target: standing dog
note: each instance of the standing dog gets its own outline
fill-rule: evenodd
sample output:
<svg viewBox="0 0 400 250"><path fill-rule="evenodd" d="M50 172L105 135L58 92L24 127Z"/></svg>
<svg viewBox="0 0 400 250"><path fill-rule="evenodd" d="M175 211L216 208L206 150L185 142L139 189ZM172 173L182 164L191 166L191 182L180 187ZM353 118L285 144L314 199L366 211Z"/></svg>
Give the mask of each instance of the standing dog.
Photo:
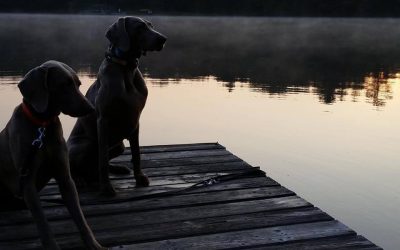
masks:
<svg viewBox="0 0 400 250"><path fill-rule="evenodd" d="M95 107L96 111L84 117L78 119L67 142L69 148L72 177L90 184L98 182L101 194L111 196L115 195L115 191L109 180L109 160L121 154L124 150L123 140L128 139L131 147L132 159L134 174L137 186L149 186L149 180L142 172L140 164L139 135L139 119L146 102L148 91L143 77L138 68L138 59L148 51L161 51L166 41L166 37L155 30L149 21L135 17L120 18L107 30L106 35L111 44L100 67L97 79L87 92L86 96ZM114 166L115 171L118 168Z"/></svg>
<svg viewBox="0 0 400 250"><path fill-rule="evenodd" d="M54 177L58 184L63 199L75 222L88 249L104 249L96 240L84 217L80 207L75 185L70 175L68 155L61 124L58 115L62 112L74 117L85 115L93 110L93 106L88 102L78 89L80 82L76 74L68 65L55 61L49 61L31 70L18 85L23 97L23 103L16 107L12 116L5 128L0 134L0 193L1 203L0 208L7 205L11 207L17 203L18 198L22 198L29 209L37 225L42 244L45 249L59 249L41 207L38 192Z"/></svg>

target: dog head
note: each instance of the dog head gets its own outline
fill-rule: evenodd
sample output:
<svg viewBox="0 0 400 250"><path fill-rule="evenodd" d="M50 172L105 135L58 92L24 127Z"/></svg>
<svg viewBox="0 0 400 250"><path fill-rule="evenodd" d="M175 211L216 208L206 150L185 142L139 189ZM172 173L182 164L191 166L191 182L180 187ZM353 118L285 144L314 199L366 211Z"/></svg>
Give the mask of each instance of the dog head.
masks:
<svg viewBox="0 0 400 250"><path fill-rule="evenodd" d="M148 21L141 18L129 16L119 18L115 23L110 26L106 33L106 36L110 43L125 53L129 52L129 54L138 59L141 55L145 55L147 51L159 51L163 48L165 43L167 39L164 35L155 30L152 24Z"/></svg>
<svg viewBox="0 0 400 250"><path fill-rule="evenodd" d="M77 75L68 65L57 61L49 61L29 71L18 85L21 93L25 101L38 113L50 116L56 116L61 112L74 117L83 116L95 110L89 102L78 89L81 84Z"/></svg>

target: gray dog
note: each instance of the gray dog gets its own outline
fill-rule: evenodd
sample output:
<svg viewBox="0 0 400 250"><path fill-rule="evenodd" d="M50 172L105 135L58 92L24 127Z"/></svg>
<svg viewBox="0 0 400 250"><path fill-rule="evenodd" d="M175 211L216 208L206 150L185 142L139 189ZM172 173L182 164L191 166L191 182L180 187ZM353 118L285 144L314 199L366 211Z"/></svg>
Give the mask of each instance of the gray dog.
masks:
<svg viewBox="0 0 400 250"><path fill-rule="evenodd" d="M14 209L19 199L23 199L24 203L30 210L37 225L42 244L45 249L59 249L45 217L39 199L38 192L54 177L58 183L60 191L66 205L79 229L82 238L88 249L105 249L96 240L84 217L79 204L78 195L70 173L67 149L58 115L62 112L74 117L85 115L92 111L93 107L79 91L80 82L76 74L68 65L55 61L49 61L31 70L18 85L23 97L23 103L16 107L12 116L5 128L0 134L0 196L2 202L0 208L7 206Z"/></svg>
<svg viewBox="0 0 400 250"><path fill-rule="evenodd" d="M118 167L109 165L109 160L121 154L124 150L123 140L128 139L131 147L133 168L137 186L149 186L149 180L142 172L140 164L139 137L139 119L146 102L148 91L143 77L138 68L138 59L148 51L159 51L163 48L167 38L155 30L150 22L136 17L124 17L119 19L106 31L106 36L111 44L100 67L97 79L88 90L86 96L95 107L96 111L87 116L78 119L67 143L69 147L72 177L77 180L89 183L99 184L101 194L109 196L115 195L115 191L109 180L109 173L110 169L117 173ZM118 170L124 170L120 166Z"/></svg>

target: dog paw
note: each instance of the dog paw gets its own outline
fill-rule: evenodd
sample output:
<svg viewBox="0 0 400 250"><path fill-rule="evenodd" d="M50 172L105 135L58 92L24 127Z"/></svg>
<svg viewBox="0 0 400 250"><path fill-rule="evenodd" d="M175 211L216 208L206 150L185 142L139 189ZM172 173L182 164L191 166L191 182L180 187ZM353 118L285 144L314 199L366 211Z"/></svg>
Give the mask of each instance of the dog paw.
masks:
<svg viewBox="0 0 400 250"><path fill-rule="evenodd" d="M119 165L109 164L109 169L110 173L120 175L127 175L131 173L131 171L128 167L121 165Z"/></svg>
<svg viewBox="0 0 400 250"><path fill-rule="evenodd" d="M149 181L148 177L145 175L143 174L139 174L141 175L135 175L136 185L136 187L148 187L150 182Z"/></svg>
<svg viewBox="0 0 400 250"><path fill-rule="evenodd" d="M99 195L102 197L114 197L116 196L116 192L114 188L111 184L105 184L107 185L102 185L100 186L100 190Z"/></svg>
<svg viewBox="0 0 400 250"><path fill-rule="evenodd" d="M100 245L96 245L98 246L91 247L87 249L94 250L108 250L111 248L104 247Z"/></svg>
<svg viewBox="0 0 400 250"><path fill-rule="evenodd" d="M95 242L87 246L89 248L87 249L94 250L108 250L109 248L101 246L96 240Z"/></svg>

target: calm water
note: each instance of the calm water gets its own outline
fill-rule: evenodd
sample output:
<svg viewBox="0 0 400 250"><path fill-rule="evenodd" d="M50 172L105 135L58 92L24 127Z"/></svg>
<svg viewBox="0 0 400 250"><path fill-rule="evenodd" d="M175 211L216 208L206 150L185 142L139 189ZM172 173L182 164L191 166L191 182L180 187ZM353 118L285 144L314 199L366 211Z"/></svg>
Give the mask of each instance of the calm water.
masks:
<svg viewBox="0 0 400 250"><path fill-rule="evenodd" d="M142 145L186 143L218 141L230 150L252 164L261 166L270 176L343 222L385 249L400 249L400 184L399 180L400 112L400 19L327 19L163 17L149 16L157 29L169 36L165 50L160 53L152 53L141 60L141 68L147 78L150 94L141 122L141 141ZM49 59L64 61L78 71L83 84L80 90L85 91L93 81L107 44L103 32L117 18L113 16L74 16L0 15L0 128L4 127L14 108L22 100L16 84L29 69ZM74 122L72 118L62 116L66 138Z"/></svg>

